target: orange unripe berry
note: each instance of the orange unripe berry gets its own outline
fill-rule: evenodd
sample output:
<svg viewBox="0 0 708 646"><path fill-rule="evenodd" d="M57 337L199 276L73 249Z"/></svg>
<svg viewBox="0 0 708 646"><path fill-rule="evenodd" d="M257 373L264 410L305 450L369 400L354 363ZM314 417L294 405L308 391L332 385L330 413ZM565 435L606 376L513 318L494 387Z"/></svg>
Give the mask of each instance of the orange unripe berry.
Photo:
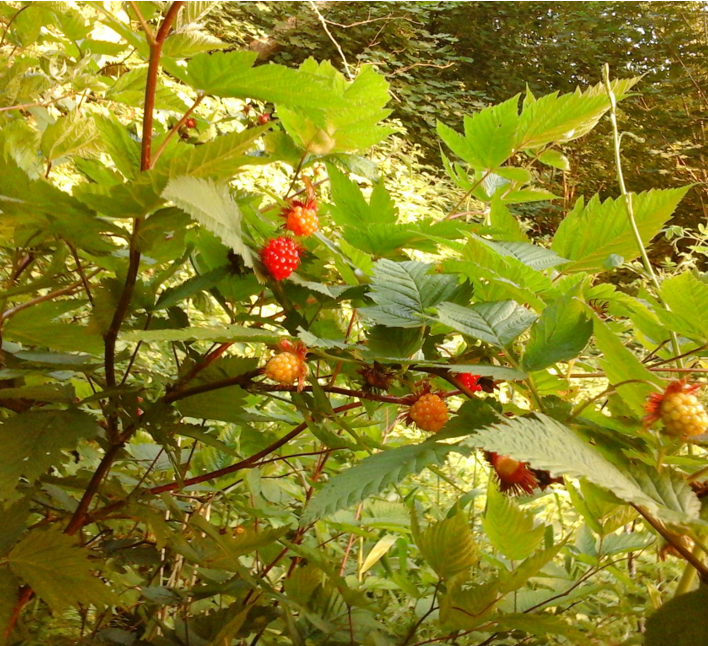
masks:
<svg viewBox="0 0 708 646"><path fill-rule="evenodd" d="M319 223L316 210L316 206L309 206L314 203L310 203L304 206L298 204L294 206L285 213L286 218L286 228L298 236L308 237L317 231Z"/></svg>
<svg viewBox="0 0 708 646"><path fill-rule="evenodd" d="M444 401L436 394L428 393L421 396L410 408L409 416L421 430L433 433L438 432L446 423L449 416L447 407Z"/></svg>
<svg viewBox="0 0 708 646"><path fill-rule="evenodd" d="M279 354L271 358L267 363L264 371L266 376L274 381L284 385L292 385L301 380L308 374L308 369L307 365L302 358L295 353L287 351Z"/></svg>

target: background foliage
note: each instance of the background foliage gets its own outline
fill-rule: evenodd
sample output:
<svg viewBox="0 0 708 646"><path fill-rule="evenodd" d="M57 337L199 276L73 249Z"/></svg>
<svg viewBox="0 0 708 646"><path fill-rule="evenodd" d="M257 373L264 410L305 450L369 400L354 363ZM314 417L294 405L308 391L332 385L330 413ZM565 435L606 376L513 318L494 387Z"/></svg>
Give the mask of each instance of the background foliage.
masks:
<svg viewBox="0 0 708 646"><path fill-rule="evenodd" d="M2 261L0 385L0 644L99 645L349 644L410 646L443 641L462 644L663 644L694 646L705 641L705 436L688 443L643 425L645 400L675 378L704 374L708 331L702 312L708 290L703 269L702 153L703 5L699 3L80 3L4 3L0 113L0 250ZM259 252L284 230L281 211L305 196L314 185L320 229L298 240L301 263L286 280L274 281ZM262 370L284 341L304 343L309 373L304 383L274 383ZM508 454L535 470L533 494L512 498L488 462ZM410 421L411 406L427 391L437 393L450 419L434 436ZM479 391L460 377L480 375Z"/></svg>

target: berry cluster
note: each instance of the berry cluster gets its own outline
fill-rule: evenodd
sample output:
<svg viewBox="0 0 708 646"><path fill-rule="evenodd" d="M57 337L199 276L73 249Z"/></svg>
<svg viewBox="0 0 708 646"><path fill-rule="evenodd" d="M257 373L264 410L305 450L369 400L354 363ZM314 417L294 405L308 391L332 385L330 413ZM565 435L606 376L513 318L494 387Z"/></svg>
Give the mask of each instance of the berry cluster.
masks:
<svg viewBox="0 0 708 646"><path fill-rule="evenodd" d="M446 423L448 419L448 409L446 404L437 394L427 393L419 397L417 401L411 406L409 413L409 418L423 431L434 433L439 431Z"/></svg>
<svg viewBox="0 0 708 646"><path fill-rule="evenodd" d="M651 394L646 405L647 416L643 419L646 428L659 419L664 423L664 432L668 435L684 439L702 435L708 432L708 414L694 393L700 387L696 385L690 385L685 381L674 381L668 385L664 392Z"/></svg>
<svg viewBox="0 0 708 646"><path fill-rule="evenodd" d="M300 262L301 249L293 239L285 236L269 240L261 251L261 258L267 270L278 281L288 277L296 270ZM314 190L309 180L304 180L306 185L309 198L307 202L294 200L280 213L286 220L284 227L296 236L307 237L315 233L318 229L317 204L314 198Z"/></svg>

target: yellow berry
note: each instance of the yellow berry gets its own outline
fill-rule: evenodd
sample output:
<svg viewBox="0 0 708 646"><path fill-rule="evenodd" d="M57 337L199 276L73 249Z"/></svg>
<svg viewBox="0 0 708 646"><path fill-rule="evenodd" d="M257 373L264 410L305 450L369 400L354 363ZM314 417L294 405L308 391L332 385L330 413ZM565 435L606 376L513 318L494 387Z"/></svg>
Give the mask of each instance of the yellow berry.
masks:
<svg viewBox="0 0 708 646"><path fill-rule="evenodd" d="M708 431L708 414L694 394L686 392L679 392L666 395L661 403L659 412L664 425L666 434L681 437L690 437L703 434Z"/></svg>
<svg viewBox="0 0 708 646"><path fill-rule="evenodd" d="M410 413L410 417L420 429L429 432L437 432L444 426L448 419L448 410L446 405L442 399L437 395L429 393L423 395L411 406Z"/></svg>
<svg viewBox="0 0 708 646"><path fill-rule="evenodd" d="M270 359L266 365L265 370L265 375L272 380L285 385L292 385L299 380L304 378L308 372L307 366L301 358L297 354L290 352L282 352Z"/></svg>

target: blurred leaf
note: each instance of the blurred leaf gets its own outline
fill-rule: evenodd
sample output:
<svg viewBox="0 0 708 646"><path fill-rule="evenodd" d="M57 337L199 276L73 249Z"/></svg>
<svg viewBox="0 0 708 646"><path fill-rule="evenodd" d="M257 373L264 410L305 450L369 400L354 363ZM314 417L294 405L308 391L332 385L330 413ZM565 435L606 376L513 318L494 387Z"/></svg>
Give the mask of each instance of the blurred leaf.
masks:
<svg viewBox="0 0 708 646"><path fill-rule="evenodd" d="M669 600L659 610L649 617L646 627L646 646L708 646L708 615L705 610L708 605L708 587L704 584L696 590Z"/></svg>
<svg viewBox="0 0 708 646"><path fill-rule="evenodd" d="M0 443L5 448L0 454L0 498L5 498L15 489L21 476L25 476L31 483L60 460L62 449L73 449L80 440L95 436L101 429L91 416L79 410L34 410L6 419L0 428Z"/></svg>
<svg viewBox="0 0 708 646"><path fill-rule="evenodd" d="M527 558L537 549L544 537L545 531L545 526L541 524L535 527L533 516L523 511L513 499L500 492L491 479L487 492L487 503L483 523L484 530L492 545L510 560L521 560Z"/></svg>
<svg viewBox="0 0 708 646"><path fill-rule="evenodd" d="M416 537L416 541L426 562L433 568L440 578L448 579L465 572L479 561L478 549L465 513L461 511L450 518L431 524Z"/></svg>
<svg viewBox="0 0 708 646"><path fill-rule="evenodd" d="M8 553L7 561L12 571L21 578L56 612L61 612L70 607L77 607L81 605L117 605L119 601L115 594L101 580L93 574L93 567L88 558L88 551L76 546L74 539L57 528L34 529Z"/></svg>

